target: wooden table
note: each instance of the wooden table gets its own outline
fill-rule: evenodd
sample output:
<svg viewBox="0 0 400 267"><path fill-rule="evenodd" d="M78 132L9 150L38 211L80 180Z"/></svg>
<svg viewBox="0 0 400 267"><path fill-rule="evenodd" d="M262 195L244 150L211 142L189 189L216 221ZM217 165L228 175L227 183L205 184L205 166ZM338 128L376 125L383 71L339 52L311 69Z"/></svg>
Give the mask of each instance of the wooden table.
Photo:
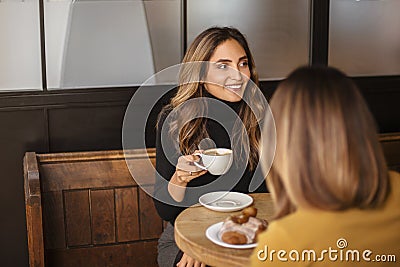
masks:
<svg viewBox="0 0 400 267"><path fill-rule="evenodd" d="M231 214L239 214L240 211L227 213L212 211L201 206L196 205L183 211L177 218L175 222L175 239L179 248L190 256L211 266L244 266L248 265L248 261L253 249L235 249L222 247L211 242L205 235L206 229L213 224L222 221ZM258 194L250 194L254 200L254 206L258 209L258 213L257 217L263 218L269 220L272 216L274 211L272 199L270 193L260 193Z"/></svg>

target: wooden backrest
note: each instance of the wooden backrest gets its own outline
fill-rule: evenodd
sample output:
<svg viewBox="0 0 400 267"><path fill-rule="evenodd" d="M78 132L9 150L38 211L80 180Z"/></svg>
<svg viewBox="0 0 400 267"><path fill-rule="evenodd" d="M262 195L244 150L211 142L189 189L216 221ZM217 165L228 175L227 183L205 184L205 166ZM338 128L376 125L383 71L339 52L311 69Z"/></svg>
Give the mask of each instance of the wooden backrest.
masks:
<svg viewBox="0 0 400 267"><path fill-rule="evenodd" d="M156 266L157 241L163 229L163 223L156 212L151 197L144 192L136 183L129 171L122 151L106 151L102 152L39 154L27 152L24 159L24 169L26 212L30 266ZM148 179L150 188L154 182L154 169L145 164L148 156L155 164L155 149L133 151L129 156L129 165L137 169L141 179Z"/></svg>

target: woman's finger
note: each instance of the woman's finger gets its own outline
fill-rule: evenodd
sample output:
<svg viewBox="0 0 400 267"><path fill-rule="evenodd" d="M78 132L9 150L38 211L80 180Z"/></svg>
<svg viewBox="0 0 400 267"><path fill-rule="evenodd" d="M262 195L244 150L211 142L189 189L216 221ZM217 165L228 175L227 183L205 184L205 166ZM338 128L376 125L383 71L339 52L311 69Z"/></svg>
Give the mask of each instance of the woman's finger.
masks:
<svg viewBox="0 0 400 267"><path fill-rule="evenodd" d="M196 162L200 160L200 156L196 155L192 155L193 161L197 161ZM204 150L195 150L194 154L199 153L203 153Z"/></svg>
<svg viewBox="0 0 400 267"><path fill-rule="evenodd" d="M207 170L201 170L203 171L195 172L193 174L193 172L187 176L187 179L192 180L201 176L205 174L206 172L207 174Z"/></svg>
<svg viewBox="0 0 400 267"><path fill-rule="evenodd" d="M179 267L186 267L187 263L187 255L184 253L181 259L177 264L176 266Z"/></svg>
<svg viewBox="0 0 400 267"><path fill-rule="evenodd" d="M179 181L179 182L183 183L187 183L194 179L195 179L207 173L207 170L204 170L197 172L186 171L178 169L176 171L177 177Z"/></svg>

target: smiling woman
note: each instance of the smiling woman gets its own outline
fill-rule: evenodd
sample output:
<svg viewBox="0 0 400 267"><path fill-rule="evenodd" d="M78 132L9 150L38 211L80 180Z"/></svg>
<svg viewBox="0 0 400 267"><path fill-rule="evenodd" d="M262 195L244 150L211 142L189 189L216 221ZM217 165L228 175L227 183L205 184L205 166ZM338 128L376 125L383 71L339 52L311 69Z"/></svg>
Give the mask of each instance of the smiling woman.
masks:
<svg viewBox="0 0 400 267"><path fill-rule="evenodd" d="M218 46L210 59L211 63L209 66L205 80L205 84L204 86L207 91L216 97L220 99L232 102L237 102L241 100L247 85L247 83L250 78L250 73L248 59L242 46L235 40L229 39Z"/></svg>
<svg viewBox="0 0 400 267"><path fill-rule="evenodd" d="M266 192L266 187L261 172L256 172L259 156L258 151L260 135L260 123L265 113L266 101L258 86L258 77L252 56L245 38L237 29L225 27L224 28L214 27L204 31L195 39L188 49L180 69L178 91L161 113L158 121L156 145L156 182L154 190L155 206L160 216L165 220L170 222L159 240L158 249L158 262L160 266L205 266L204 264L180 251L175 242L174 235L174 223L178 215L189 206L197 202L200 196L213 191ZM199 158L193 154L199 149L204 150L215 147L233 149L233 163L228 172L220 176L201 169L197 171L183 168L191 164L180 164L184 161L191 163Z"/></svg>

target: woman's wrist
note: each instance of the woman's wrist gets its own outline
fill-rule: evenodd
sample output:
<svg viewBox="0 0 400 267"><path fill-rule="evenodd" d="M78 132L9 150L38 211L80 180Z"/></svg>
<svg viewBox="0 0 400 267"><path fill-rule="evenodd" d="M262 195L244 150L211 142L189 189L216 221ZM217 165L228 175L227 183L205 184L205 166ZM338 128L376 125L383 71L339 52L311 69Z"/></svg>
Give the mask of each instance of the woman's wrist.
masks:
<svg viewBox="0 0 400 267"><path fill-rule="evenodd" d="M171 196L175 201L180 202L184 199L187 183L186 181L180 179L176 171L173 176L171 178L168 184L168 191Z"/></svg>
<svg viewBox="0 0 400 267"><path fill-rule="evenodd" d="M177 172L176 171L170 181L170 183L177 186L186 187L188 182L184 179L180 179L180 178Z"/></svg>

